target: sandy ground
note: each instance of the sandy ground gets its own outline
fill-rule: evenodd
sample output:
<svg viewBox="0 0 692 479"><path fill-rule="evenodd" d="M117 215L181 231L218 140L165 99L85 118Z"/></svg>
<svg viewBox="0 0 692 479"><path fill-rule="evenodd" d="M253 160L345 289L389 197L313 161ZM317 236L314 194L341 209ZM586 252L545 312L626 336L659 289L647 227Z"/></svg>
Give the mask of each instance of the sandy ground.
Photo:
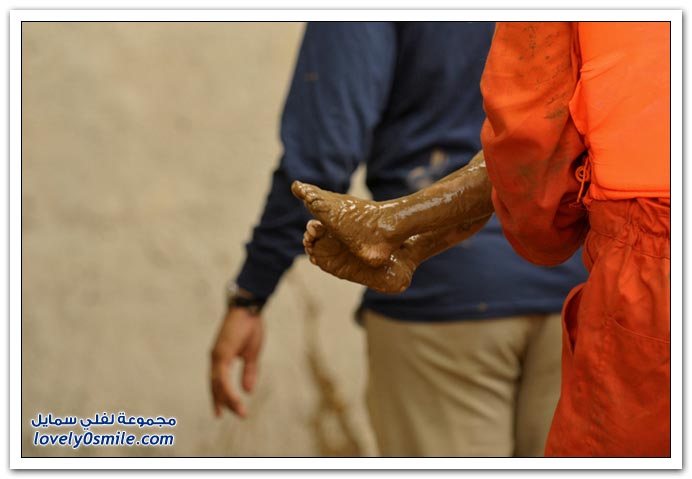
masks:
<svg viewBox="0 0 692 479"><path fill-rule="evenodd" d="M302 258L294 265L265 311L268 331L257 390L249 400L250 419L213 419L208 386L208 355L223 309L222 291L225 281L235 273L244 255L243 245L263 205L272 170L280 153L278 120L302 32L303 24L163 23L24 23L22 36L22 392L23 456L82 456L277 456L370 455L375 453L362 398L366 374L364 336L351 319L361 288L324 275ZM177 418L174 446L163 448L34 447L31 421L39 412L84 417L103 412Z"/></svg>

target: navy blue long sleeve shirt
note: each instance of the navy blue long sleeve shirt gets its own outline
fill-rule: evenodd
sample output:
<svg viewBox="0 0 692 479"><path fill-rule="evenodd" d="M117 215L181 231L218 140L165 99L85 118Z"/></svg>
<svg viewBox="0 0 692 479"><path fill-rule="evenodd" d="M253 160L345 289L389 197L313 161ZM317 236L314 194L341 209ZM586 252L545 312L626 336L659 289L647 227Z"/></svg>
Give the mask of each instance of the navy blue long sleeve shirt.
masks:
<svg viewBox="0 0 692 479"><path fill-rule="evenodd" d="M328 22L307 25L282 117L281 138L285 150L275 173L262 217L246 247L247 255L236 282L260 298L268 298L297 255L303 254L302 235L310 215L290 191L292 180L301 180L332 191L347 192L354 169L365 162L367 185L376 201L407 195L466 165L481 147L479 135L484 118L479 83L494 29L493 22ZM498 223L494 217L483 230L470 239L434 257L420 265L407 292L391 296L366 290L362 306L399 320L438 321L511 316L521 314L558 312L570 288L586 279L586 271L577 257L553 269L534 266L514 254Z"/></svg>

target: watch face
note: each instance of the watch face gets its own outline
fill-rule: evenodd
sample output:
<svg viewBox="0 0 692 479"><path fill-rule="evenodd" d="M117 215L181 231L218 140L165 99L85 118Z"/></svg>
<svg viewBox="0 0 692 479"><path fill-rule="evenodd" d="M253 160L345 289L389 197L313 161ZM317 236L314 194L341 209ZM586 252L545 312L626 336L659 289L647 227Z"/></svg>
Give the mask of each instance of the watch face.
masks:
<svg viewBox="0 0 692 479"><path fill-rule="evenodd" d="M228 298L235 296L238 292L238 286L235 281L231 280L227 283L226 288L226 294Z"/></svg>

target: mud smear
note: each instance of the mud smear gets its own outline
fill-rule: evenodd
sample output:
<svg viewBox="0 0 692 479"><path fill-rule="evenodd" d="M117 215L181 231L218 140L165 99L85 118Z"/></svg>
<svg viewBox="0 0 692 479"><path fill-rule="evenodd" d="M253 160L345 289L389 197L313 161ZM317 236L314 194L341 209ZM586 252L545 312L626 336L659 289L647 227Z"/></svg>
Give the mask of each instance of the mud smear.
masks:
<svg viewBox="0 0 692 479"><path fill-rule="evenodd" d="M318 302L310 292L307 286L297 274L287 274L286 279L300 300L304 310L307 358L308 366L319 397L318 405L311 418L310 424L320 456L327 457L358 457L363 456L363 448L358 438L357 429L351 421L348 412L348 405L341 396L336 385L335 379L325 366L326 362L319 345L319 320L321 308Z"/></svg>

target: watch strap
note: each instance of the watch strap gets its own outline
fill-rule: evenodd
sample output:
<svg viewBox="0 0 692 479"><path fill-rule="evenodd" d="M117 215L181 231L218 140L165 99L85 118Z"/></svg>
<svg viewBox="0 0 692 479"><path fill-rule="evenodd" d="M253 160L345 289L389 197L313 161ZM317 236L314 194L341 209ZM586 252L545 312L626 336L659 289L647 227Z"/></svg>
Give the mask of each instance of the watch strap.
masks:
<svg viewBox="0 0 692 479"><path fill-rule="evenodd" d="M251 313L256 315L260 313L266 301L254 298L250 298L236 294L229 297L227 306L230 308L234 307L239 308L243 308L248 309Z"/></svg>

